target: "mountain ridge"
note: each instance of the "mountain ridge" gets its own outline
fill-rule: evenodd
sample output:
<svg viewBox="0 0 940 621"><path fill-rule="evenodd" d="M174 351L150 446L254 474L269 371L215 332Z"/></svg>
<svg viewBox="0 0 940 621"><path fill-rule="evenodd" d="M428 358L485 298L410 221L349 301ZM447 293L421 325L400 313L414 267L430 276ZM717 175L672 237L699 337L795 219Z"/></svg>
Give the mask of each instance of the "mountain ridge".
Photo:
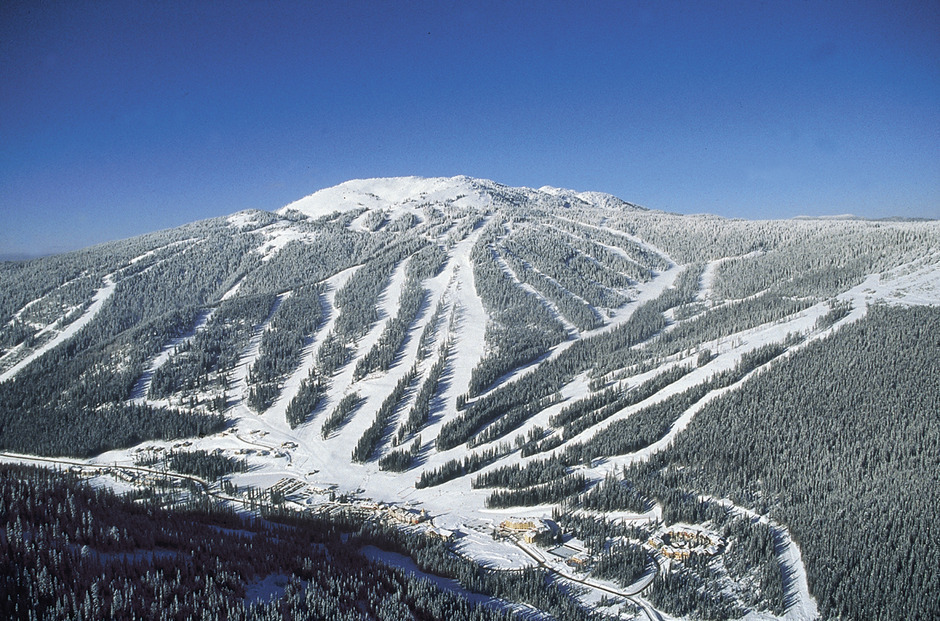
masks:
<svg viewBox="0 0 940 621"><path fill-rule="evenodd" d="M708 469L677 449L708 436L696 421L733 395L748 395L758 377L786 375L790 364L814 364L875 334L897 334L902 321L924 312L928 326L940 303L940 223L844 220L748 221L650 211L604 193L510 187L478 179L406 177L351 181L319 191L272 212L251 210L32 262L0 266L0 412L0 450L25 453L81 456L90 464L134 464L189 441L194 449L248 457L251 468L231 476L228 483L269 493L290 480L289 503L303 511L330 507L334 496L425 508L437 528L461 532L460 553L499 568L521 568L532 558L486 535L508 515L555 520L571 533L581 532L575 516L628 516L637 529L690 520L717 534L728 526L713 508L697 510L697 494L725 493L735 516L750 510L791 520L773 525L778 541L821 537L791 505L772 484L790 467L769 460L754 489L694 478ZM834 614L836 585L824 585L815 569L843 552L813 550L808 573L789 544L745 571L730 555L714 558L715 572L690 591L727 594L707 606L793 617ZM665 584L655 583L657 607L682 617ZM926 362L923 398L929 402L940 373ZM609 545L642 545L632 540L605 527ZM914 425L931 425L918 408L904 414ZM786 584L772 563L784 563L796 582ZM830 458L861 468L836 445ZM764 591L754 586L756 570L771 576ZM669 580L692 580L678 562ZM841 383L838 364L820 382ZM865 410L844 417L865 428ZM757 432L738 428L740 446Z"/></svg>

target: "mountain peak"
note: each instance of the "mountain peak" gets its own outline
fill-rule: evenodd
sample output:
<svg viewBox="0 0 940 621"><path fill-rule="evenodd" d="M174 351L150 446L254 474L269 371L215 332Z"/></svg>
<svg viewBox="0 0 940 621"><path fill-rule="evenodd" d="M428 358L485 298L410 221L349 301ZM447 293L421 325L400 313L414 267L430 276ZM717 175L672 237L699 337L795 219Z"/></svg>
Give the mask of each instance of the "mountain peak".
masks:
<svg viewBox="0 0 940 621"><path fill-rule="evenodd" d="M322 189L284 207L281 211L296 210L314 218L337 211L347 211L364 207L368 209L398 207L409 204L416 206L428 202L451 202L471 196L477 199L474 203L489 202L479 189L482 183L467 176L426 178L414 176L375 178L351 180L332 187Z"/></svg>
<svg viewBox="0 0 940 621"><path fill-rule="evenodd" d="M643 209L614 196L599 192L579 192L574 190L545 186L538 189L506 186L490 180L465 176L445 177L431 177L405 176L350 180L335 186L323 189L287 205L279 211L295 210L315 218L337 211L343 212L355 209L393 209L407 207L415 208L428 203L452 204L458 207L488 209L499 203L541 203L548 201L574 206L580 203L586 207Z"/></svg>

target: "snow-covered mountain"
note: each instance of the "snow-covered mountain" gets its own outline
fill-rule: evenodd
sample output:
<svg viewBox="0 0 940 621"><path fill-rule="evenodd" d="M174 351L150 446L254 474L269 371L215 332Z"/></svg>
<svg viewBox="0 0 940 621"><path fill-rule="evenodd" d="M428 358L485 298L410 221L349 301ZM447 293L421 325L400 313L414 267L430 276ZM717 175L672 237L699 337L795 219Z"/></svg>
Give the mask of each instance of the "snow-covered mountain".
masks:
<svg viewBox="0 0 940 621"><path fill-rule="evenodd" d="M492 529L509 516L556 520L589 553L587 529L575 519L623 518L639 528L626 538L678 521L723 538L727 559L734 530L698 497L715 497L737 516L763 515L772 525L781 602L744 561L714 560L712 573L687 588L722 596L735 612L803 618L837 611L835 589L817 569L845 560L815 540L834 536L806 516L810 508L826 507L810 466L779 461L820 442L816 456L830 468L861 469L850 456L866 449L864 471L899 472L883 460L877 402L896 398L909 377L838 402L840 388L901 373L898 360L928 361L939 352L940 223L826 219L751 222L710 216L681 216L642 208L610 195L550 188L513 188L480 179L408 177L351 181L319 191L273 212L249 211L54 257L0 266L0 448L17 453L81 457L91 464L131 464L190 438L191 448L247 456L252 469L230 477L228 484L265 490L287 485L287 500L308 511L344 497L415 507L433 517L434 528L461 533L456 548L493 566L515 568L535 562L524 551L491 538ZM897 414L899 428L935 430L940 378L935 359L919 369L918 396ZM820 422L827 415L798 400L788 382L806 368L820 369L804 393L832 395L827 406L846 428L831 438ZM685 616L662 585L638 605ZM897 431L919 461L918 433ZM846 481L830 501L867 489ZM760 418L778 406L794 419ZM800 532L806 567L789 529ZM565 567L563 558L540 552L549 564ZM866 360L860 369L845 361L853 354ZM934 514L912 509L914 524ZM841 537L857 517L844 516ZM919 338L905 338L915 322Z"/></svg>

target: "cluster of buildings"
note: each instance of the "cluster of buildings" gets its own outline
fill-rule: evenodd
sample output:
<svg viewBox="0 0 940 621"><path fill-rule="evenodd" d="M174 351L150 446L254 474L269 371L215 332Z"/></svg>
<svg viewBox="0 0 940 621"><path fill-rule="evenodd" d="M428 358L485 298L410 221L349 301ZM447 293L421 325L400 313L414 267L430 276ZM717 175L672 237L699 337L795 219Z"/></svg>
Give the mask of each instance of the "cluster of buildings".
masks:
<svg viewBox="0 0 940 621"><path fill-rule="evenodd" d="M294 478L286 477L281 479L274 485L270 489L270 491L280 494L283 498L296 494L306 487L306 483Z"/></svg>
<svg viewBox="0 0 940 621"><path fill-rule="evenodd" d="M443 528L431 526L427 529L427 536L440 539L446 542L451 541L456 535L455 531Z"/></svg>
<svg viewBox="0 0 940 621"><path fill-rule="evenodd" d="M549 550L549 553L563 560L565 564L574 569L585 570L592 564L593 560L589 554L585 550L576 548L568 544L564 544Z"/></svg>
<svg viewBox="0 0 940 621"><path fill-rule="evenodd" d="M664 532L654 535L647 542L650 546L658 550L667 558L685 560L694 555L714 556L721 552L725 544L721 538L708 532L684 528L674 528Z"/></svg>
<svg viewBox="0 0 940 621"><path fill-rule="evenodd" d="M374 518L385 519L404 525L416 525L429 521L430 517L425 509L389 504L361 499L352 499L348 500L338 499L321 505L315 510L327 513L345 513L365 519L370 519ZM314 493L320 493L333 490L336 486L332 485L326 489L319 489L307 486L308 490ZM453 534L448 534L446 538L450 538Z"/></svg>
<svg viewBox="0 0 940 621"><path fill-rule="evenodd" d="M527 543L533 543L542 535L552 532L552 528L543 520L539 518L518 518L513 517L505 519L499 524L499 528L504 534L521 535L521 538Z"/></svg>
<svg viewBox="0 0 940 621"><path fill-rule="evenodd" d="M403 507L396 505L391 505L383 507L386 515L397 522L408 525L415 525L427 521L429 517L425 508L420 510L409 507Z"/></svg>

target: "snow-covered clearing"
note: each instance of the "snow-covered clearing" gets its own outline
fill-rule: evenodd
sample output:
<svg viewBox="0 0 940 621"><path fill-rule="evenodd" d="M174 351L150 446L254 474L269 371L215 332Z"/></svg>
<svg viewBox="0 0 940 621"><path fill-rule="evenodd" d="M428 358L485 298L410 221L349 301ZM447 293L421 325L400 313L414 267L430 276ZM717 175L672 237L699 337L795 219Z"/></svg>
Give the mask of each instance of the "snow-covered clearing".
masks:
<svg viewBox="0 0 940 621"><path fill-rule="evenodd" d="M296 241L312 242L315 238L313 234L301 231L298 231L287 222L278 222L262 229L261 231L266 241L255 251L260 255L263 262L268 261L272 258L281 250L290 243Z"/></svg>
<svg viewBox="0 0 940 621"><path fill-rule="evenodd" d="M177 347L192 339L210 320L215 309L204 310L198 314L192 329L185 334L173 339L166 344L161 351L148 365L144 372L131 390L130 401L137 404L148 403L159 403L148 401L147 396L150 390L154 372L165 364L170 358ZM168 399L165 404L169 405Z"/></svg>
<svg viewBox="0 0 940 621"><path fill-rule="evenodd" d="M248 378L251 368L259 356L262 337L283 301L291 296L291 292L286 292L276 296L267 316L262 323L255 327L252 335L246 348L234 370L231 377L233 390L236 403L242 403L247 400L249 391Z"/></svg>
<svg viewBox="0 0 940 621"><path fill-rule="evenodd" d="M855 308L864 308L869 304L879 302L903 305L940 305L940 251L900 266L885 273L871 275L861 284L838 296L839 300L851 300Z"/></svg>
<svg viewBox="0 0 940 621"><path fill-rule="evenodd" d="M6 381L15 377L25 367L48 351L72 338L79 330L91 322L114 292L116 285L112 274L104 276L102 287L97 290L92 299L92 303L80 317L56 333L54 337L32 352L7 371L0 375L0 382ZM49 330L54 329L49 326Z"/></svg>
<svg viewBox="0 0 940 621"><path fill-rule="evenodd" d="M432 297L431 308L435 307L439 299L443 298L452 312L456 309L456 322L452 332L448 320L450 312L446 314L436 339L435 349L451 338L453 343L448 360L449 374L446 381L447 387L439 396L446 404L454 403L458 395L466 393L470 384L471 371L485 355L485 343L484 338L487 314L475 289L470 253L480 234L479 230L461 242L452 251L451 258L438 278L444 277L443 286ZM430 424L421 432L424 439L436 438L445 419L432 412ZM428 460L435 459L433 453Z"/></svg>

